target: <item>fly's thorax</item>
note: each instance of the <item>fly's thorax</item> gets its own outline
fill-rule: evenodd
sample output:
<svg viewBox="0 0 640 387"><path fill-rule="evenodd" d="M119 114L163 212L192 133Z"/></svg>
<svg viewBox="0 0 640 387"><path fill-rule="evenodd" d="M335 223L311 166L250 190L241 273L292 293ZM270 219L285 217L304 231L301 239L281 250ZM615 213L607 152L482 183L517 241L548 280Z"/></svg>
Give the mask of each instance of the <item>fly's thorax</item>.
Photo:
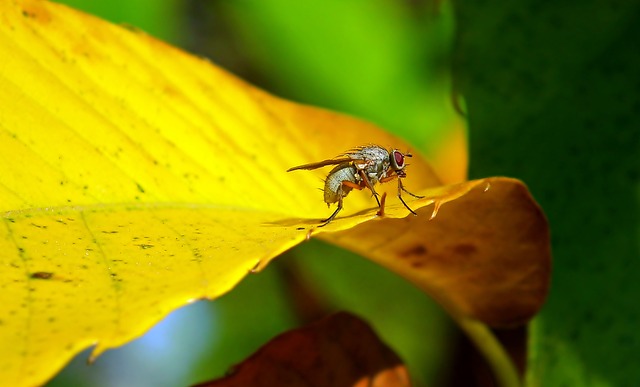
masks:
<svg viewBox="0 0 640 387"><path fill-rule="evenodd" d="M349 153L349 156L354 159L365 160L375 164L388 160L389 156L389 152L385 149L379 146L375 145L371 145L358 148Z"/></svg>
<svg viewBox="0 0 640 387"><path fill-rule="evenodd" d="M377 170L376 171L377 174L379 179L385 178L389 172L391 168L388 158L379 165Z"/></svg>
<svg viewBox="0 0 640 387"><path fill-rule="evenodd" d="M360 178L357 173L356 167L350 163L342 163L332 169L325 180L324 193L324 201L329 204L338 202L341 198L346 196L353 188L343 186L342 181L348 181L352 183L359 184Z"/></svg>
<svg viewBox="0 0 640 387"><path fill-rule="evenodd" d="M376 184L382 178L386 177L387 173L390 168L390 156L388 151L380 146L371 145L358 148L350 153L349 156L355 160L357 160L354 164L356 168L363 171L372 184Z"/></svg>

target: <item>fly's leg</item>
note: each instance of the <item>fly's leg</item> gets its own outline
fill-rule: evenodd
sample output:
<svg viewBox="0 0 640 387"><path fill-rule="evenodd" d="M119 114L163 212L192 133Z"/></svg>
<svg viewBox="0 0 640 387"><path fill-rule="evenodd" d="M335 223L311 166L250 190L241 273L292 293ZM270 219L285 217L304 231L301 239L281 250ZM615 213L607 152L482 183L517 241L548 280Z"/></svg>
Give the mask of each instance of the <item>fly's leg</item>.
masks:
<svg viewBox="0 0 640 387"><path fill-rule="evenodd" d="M393 174L381 179L380 182L383 183L390 181L396 178L398 178L398 197L403 204L412 214L417 215L406 203L402 197L401 194L402 190L408 194L413 197L420 199L420 198L424 198L424 196L415 195L404 188L404 187L401 180L402 176L400 176L397 174Z"/></svg>
<svg viewBox="0 0 640 387"><path fill-rule="evenodd" d="M323 227L330 223L342 209L343 207L343 199L344 198L340 197L338 202L338 206L337 208L330 217L326 219L321 221L323 223L317 227Z"/></svg>
<svg viewBox="0 0 640 387"><path fill-rule="evenodd" d="M422 198L425 196L420 196L413 194L405 189L402 184L402 182L400 178L398 180L398 197L403 204L413 215L417 215L417 213L410 208L406 203L402 197L401 193L404 191L412 196L416 198Z"/></svg>
<svg viewBox="0 0 640 387"><path fill-rule="evenodd" d="M343 198L342 194L339 198L338 205L337 209L334 212L330 217L326 219L321 221L322 223L319 227L323 227L330 223L342 209L343 207ZM360 185L347 180L341 182L342 186L349 187L353 189L360 190L362 190L364 187Z"/></svg>
<svg viewBox="0 0 640 387"><path fill-rule="evenodd" d="M378 198L379 195L375 190L368 177L366 176L365 172L361 169L359 169L358 172L360 176L366 187L370 189L373 195L376 200L379 207L381 206L380 200Z"/></svg>
<svg viewBox="0 0 640 387"><path fill-rule="evenodd" d="M384 215L384 210L387 193L385 192L384 192L381 197L381 204L377 213L378 216L383 217Z"/></svg>
<svg viewBox="0 0 640 387"><path fill-rule="evenodd" d="M390 175L383 178L379 180L381 184L384 183L388 182L396 178L398 178L398 175L396 174L390 174Z"/></svg>
<svg viewBox="0 0 640 387"><path fill-rule="evenodd" d="M401 183L400 185L401 189L408 194L413 197L419 199L424 198L424 196L416 195L410 192L403 187Z"/></svg>
<svg viewBox="0 0 640 387"><path fill-rule="evenodd" d="M401 190L405 192L415 198L416 198L420 199L425 197L423 196L415 195L404 188L399 178L398 182L399 184L399 192ZM392 180L399 177L401 177L396 174L395 174L388 176L380 180L381 184Z"/></svg>

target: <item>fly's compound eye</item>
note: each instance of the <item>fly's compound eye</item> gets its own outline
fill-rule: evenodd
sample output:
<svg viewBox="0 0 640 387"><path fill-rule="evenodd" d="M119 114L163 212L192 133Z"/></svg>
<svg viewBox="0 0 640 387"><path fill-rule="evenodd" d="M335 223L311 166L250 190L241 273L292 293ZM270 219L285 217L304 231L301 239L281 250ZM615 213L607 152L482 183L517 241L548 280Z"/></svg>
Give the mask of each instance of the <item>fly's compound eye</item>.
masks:
<svg viewBox="0 0 640 387"><path fill-rule="evenodd" d="M400 170L404 168L405 164L404 165L405 155L400 152L394 149L391 153L391 162L393 169L398 170Z"/></svg>

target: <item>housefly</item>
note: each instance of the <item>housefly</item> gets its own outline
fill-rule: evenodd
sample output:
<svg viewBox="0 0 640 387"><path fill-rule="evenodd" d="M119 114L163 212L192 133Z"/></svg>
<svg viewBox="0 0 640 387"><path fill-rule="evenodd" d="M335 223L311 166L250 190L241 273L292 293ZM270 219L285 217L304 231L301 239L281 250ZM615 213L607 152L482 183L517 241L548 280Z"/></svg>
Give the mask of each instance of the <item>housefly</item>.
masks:
<svg viewBox="0 0 640 387"><path fill-rule="evenodd" d="M324 180L324 201L329 205L338 202L338 207L329 218L321 221L323 223L320 227L324 226L333 220L343 207L343 200L353 189L360 190L367 188L371 191L376 200L381 214L383 209L374 186L378 183L384 183L397 178L398 184L398 197L403 204L412 214L417 215L406 203L402 197L402 191L416 198L423 198L406 190L403 186L401 179L406 177L405 166L405 158L413 156L409 153L405 154L396 149L389 150L376 145L368 145L355 148L335 158L314 163L306 164L290 168L287 172L303 169L311 170L330 165L335 165Z"/></svg>

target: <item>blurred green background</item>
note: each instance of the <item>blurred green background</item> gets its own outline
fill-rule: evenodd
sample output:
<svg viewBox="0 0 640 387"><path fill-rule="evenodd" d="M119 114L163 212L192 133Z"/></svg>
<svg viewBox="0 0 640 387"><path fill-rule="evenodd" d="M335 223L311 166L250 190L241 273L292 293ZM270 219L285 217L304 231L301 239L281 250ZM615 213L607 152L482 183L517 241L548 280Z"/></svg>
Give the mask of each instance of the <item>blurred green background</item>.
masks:
<svg viewBox="0 0 640 387"><path fill-rule="evenodd" d="M551 224L554 254L554 275L549 301L530 328L528 385L535 386L634 386L640 384L640 280L640 224L638 170L640 163L640 51L638 47L640 3L610 0L535 2L453 2L409 0L297 1L293 0L167 1L75 0L67 3L118 23L131 24L190 51L205 56L242 77L280 96L353 114L375 122L412 142L427 157L437 150L455 118L450 90L462 92L469 125L471 178L505 174L524 180L544 209ZM418 385L445 386L452 374L469 371L458 367L457 332L435 304L402 280L360 258L313 240L280 258L264 272L250 276L231 293L212 303L198 303L179 310L139 341L107 353L89 368L81 356L50 385L183 385L222 375L229 366L245 357L276 334L295 326L323 311L344 309L363 315L408 364ZM302 310L292 294L306 294L313 310Z"/></svg>

